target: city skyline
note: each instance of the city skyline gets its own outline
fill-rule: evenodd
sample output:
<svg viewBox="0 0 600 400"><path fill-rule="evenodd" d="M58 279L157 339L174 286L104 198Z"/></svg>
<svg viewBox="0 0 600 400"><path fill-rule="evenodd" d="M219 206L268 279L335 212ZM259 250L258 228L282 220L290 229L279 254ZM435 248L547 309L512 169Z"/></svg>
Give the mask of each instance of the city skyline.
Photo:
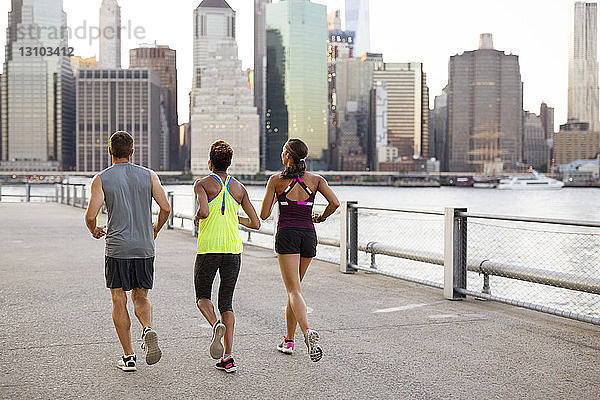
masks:
<svg viewBox="0 0 600 400"><path fill-rule="evenodd" d="M423 62L430 89L430 106L447 82L448 59L453 55L476 49L480 33L489 32L494 34L495 48L519 55L524 85L524 109L535 112L543 101L556 108L555 129L567 120L568 54L568 46L573 0L559 0L550 6L542 0L492 2L481 8L481 1L458 0L449 5L442 1L434 1L434 7L417 4L401 4L386 0L370 0L371 24L371 46L373 51L383 53L385 62ZM122 53L123 67L127 67L128 51L142 43L155 42L167 45L178 51L179 110L180 122L187 122L189 98L188 94L192 84L192 43L190 39L192 28L191 11L199 5L199 0L182 1L163 9L148 9L142 0L120 0L122 24L144 27L145 39L139 40L125 36L122 41ZM227 0L238 15L238 45L243 68L251 68L253 64L253 2L241 0ZM69 26L73 29L86 23L87 27L97 25L101 0L96 0L85 9L77 0L63 0ZM98 39L89 44L89 38L81 39L74 38L68 41L75 49L75 54L86 57L99 54ZM314 0L315 3L326 4L329 11L340 7L344 21L344 0ZM0 14L6 16L11 4L4 1L0 8ZM437 10L424 18L428 23L423 25L423 14L432 9ZM420 32L417 40L401 40L406 37L414 38L415 32ZM7 18L3 17L0 29L6 29ZM5 37L0 34L0 47L5 45ZM4 54L0 54L0 61L4 61ZM453 17L448 24L448 16Z"/></svg>

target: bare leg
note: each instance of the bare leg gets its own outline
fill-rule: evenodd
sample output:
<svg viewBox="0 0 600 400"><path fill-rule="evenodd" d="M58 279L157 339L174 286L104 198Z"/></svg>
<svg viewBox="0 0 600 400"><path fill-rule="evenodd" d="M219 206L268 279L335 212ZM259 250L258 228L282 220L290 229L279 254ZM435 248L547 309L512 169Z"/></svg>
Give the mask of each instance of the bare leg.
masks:
<svg viewBox="0 0 600 400"><path fill-rule="evenodd" d="M222 321L226 327L224 339L224 354L231 354L232 352L233 339L235 320L234 313L231 311L227 311L221 315Z"/></svg>
<svg viewBox="0 0 600 400"><path fill-rule="evenodd" d="M212 327L218 321L217 316L216 316L213 303L208 299L199 299L197 302L197 306L205 318L209 323Z"/></svg>
<svg viewBox="0 0 600 400"><path fill-rule="evenodd" d="M297 324L296 318L291 307L289 299L288 299L286 307L286 314L287 332L286 339L294 341L295 332ZM313 258L306 258L300 257L300 281L302 281L307 271L309 265Z"/></svg>
<svg viewBox="0 0 600 400"><path fill-rule="evenodd" d="M147 297L148 289L138 288L133 288L132 291L132 299L133 301L135 314L143 328L148 327L152 327L152 305Z"/></svg>
<svg viewBox="0 0 600 400"><path fill-rule="evenodd" d="M113 306L112 316L114 325L116 330L125 355L129 355L134 354L131 343L130 326L130 320L127 308L127 297L125 291L121 288L116 289L111 289L111 293Z"/></svg>
<svg viewBox="0 0 600 400"><path fill-rule="evenodd" d="M282 276L288 296L288 302L293 313L300 326L301 330L304 332L309 329L306 310L306 305L302 295L299 269L300 263L300 254L278 254L279 263Z"/></svg>

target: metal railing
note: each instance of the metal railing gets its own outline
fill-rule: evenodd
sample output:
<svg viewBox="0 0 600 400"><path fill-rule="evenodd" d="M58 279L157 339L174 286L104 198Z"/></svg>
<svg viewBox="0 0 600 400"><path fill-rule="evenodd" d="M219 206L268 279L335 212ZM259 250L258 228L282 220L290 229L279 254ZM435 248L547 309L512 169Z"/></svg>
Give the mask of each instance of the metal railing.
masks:
<svg viewBox="0 0 600 400"><path fill-rule="evenodd" d="M600 326L600 222L521 217L470 213L464 208L446 208L443 212L439 211L361 207L355 202L344 201L338 215L330 217L329 228L334 228L336 218L340 231L318 232L319 258L338 264L340 272L350 274L360 271L380 274L443 289L445 298L457 301L468 296L495 301L595 324ZM85 185L59 185L55 189L54 201L84 208L87 204ZM249 243L273 248L277 216L257 230L240 227ZM182 229L196 233L192 223L193 215L173 211L166 224L169 229ZM174 193L169 191L168 198L173 210L177 205ZM254 243L253 234L269 238L268 242ZM187 196L191 210L196 210L193 196ZM585 249L584 254L579 257L578 248ZM175 219L180 219L180 225L176 226ZM558 230L547 230L548 226Z"/></svg>

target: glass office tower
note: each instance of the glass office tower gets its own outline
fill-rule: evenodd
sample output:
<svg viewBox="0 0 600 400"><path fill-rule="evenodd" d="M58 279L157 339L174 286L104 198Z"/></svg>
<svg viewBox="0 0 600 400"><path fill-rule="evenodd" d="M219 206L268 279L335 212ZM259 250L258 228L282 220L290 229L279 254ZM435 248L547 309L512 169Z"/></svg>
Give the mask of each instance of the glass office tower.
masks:
<svg viewBox="0 0 600 400"><path fill-rule="evenodd" d="M267 104L266 121L267 143L267 169L272 170L281 168L279 156L281 149L276 146L285 138L297 137L305 141L309 147L309 160L310 168L327 168L328 129L327 39L328 31L326 6L312 3L308 0L283 0L278 3L266 5L267 50L267 75L271 75L275 69L281 76L282 89L275 86L279 83L267 80ZM287 130L281 123L283 112L287 112ZM282 91L284 104L276 104Z"/></svg>
<svg viewBox="0 0 600 400"><path fill-rule="evenodd" d="M13 0L7 31L6 55L2 80L2 114L1 169L16 170L54 170L75 168L75 92L74 79L68 55L68 37L66 30L66 15L62 9L62 0ZM52 55L47 52L52 49Z"/></svg>

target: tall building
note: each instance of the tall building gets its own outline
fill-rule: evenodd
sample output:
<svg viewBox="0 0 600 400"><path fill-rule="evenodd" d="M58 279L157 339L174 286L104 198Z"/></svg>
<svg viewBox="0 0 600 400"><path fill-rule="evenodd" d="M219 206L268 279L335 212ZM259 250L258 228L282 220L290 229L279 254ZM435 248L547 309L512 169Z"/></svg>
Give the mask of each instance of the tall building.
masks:
<svg viewBox="0 0 600 400"><path fill-rule="evenodd" d="M75 96L74 78L68 53L68 35L61 34L67 30L66 15L63 11L62 0L45 1L27 0L12 0L12 8L8 20L6 48L4 67L0 85L1 91L2 122L0 148L0 169L9 170L66 170L73 169L75 165ZM58 49L57 53L49 54L50 49Z"/></svg>
<svg viewBox="0 0 600 400"><path fill-rule="evenodd" d="M179 154L180 131L178 123L177 102L177 79L176 50L171 49L167 46L154 43L130 50L130 68L138 68L151 69L160 75L161 97L161 104L165 115L167 126L165 134L161 141L161 165L164 169L168 169L174 171L180 171L184 169L183 160L180 159Z"/></svg>
<svg viewBox="0 0 600 400"><path fill-rule="evenodd" d="M309 147L308 163L311 169L327 169L328 131L328 93L327 70L327 19L326 6L313 3L307 0L283 0L278 3L267 4L266 9L267 43L267 74L272 73L279 76L274 81L267 80L267 109L266 118L267 140L267 169L278 169L282 166L279 157L281 150L278 146L289 137L296 137L305 141ZM287 126L281 123L287 119ZM280 98L282 92L284 97Z"/></svg>
<svg viewBox="0 0 600 400"><path fill-rule="evenodd" d="M360 56L369 51L370 49L370 25L369 0L346 0L345 4L346 22L345 30L354 32L355 36L355 55Z"/></svg>
<svg viewBox="0 0 600 400"><path fill-rule="evenodd" d="M600 128L598 120L599 104L597 41L597 4L588 2L575 2L569 50L569 75L568 98L568 118L588 122L591 130L596 132Z"/></svg>
<svg viewBox="0 0 600 400"><path fill-rule="evenodd" d="M430 129L430 144L429 148L430 152L429 156L437 159L440 163L440 168L443 172L448 170L448 150L447 146L448 132L448 101L447 88L444 88L441 95L435 97L434 104L434 108L432 111Z"/></svg>
<svg viewBox="0 0 600 400"><path fill-rule="evenodd" d="M259 171L259 118L248 84L248 76L241 68L235 36L235 11L223 0L204 0L194 13L199 21L196 44L199 52L195 54L198 58L193 92L194 98L190 121L191 127L191 170L194 175L209 173L207 163L210 146L214 141L221 139L228 141L232 145L235 154L229 171L233 174L253 175Z"/></svg>
<svg viewBox="0 0 600 400"><path fill-rule="evenodd" d="M332 168L339 170L345 170L339 165L342 156L348 153L348 149L343 146L341 142L357 144L358 148L353 151L358 154L359 148L366 157L369 169L375 168L375 141L373 137L375 129L371 124L371 91L374 86L373 77L375 69L383 66L383 60L381 54L369 54L359 58L352 58L344 57L336 60L334 71L331 78L335 83L332 93L333 106L331 110L333 134L335 141L331 149L332 159ZM354 135L356 139L343 138L352 132L350 126L355 128Z"/></svg>
<svg viewBox="0 0 600 400"><path fill-rule="evenodd" d="M600 147L600 132L595 132L591 131L588 122L570 119L567 123L560 126L560 130L554 134L554 165L563 165L577 160L586 159L593 159L599 157Z"/></svg>
<svg viewBox="0 0 600 400"><path fill-rule="evenodd" d="M111 134L120 129L131 133L135 141L132 162L156 170L160 170L160 141L161 137L160 92L160 75L150 69L88 69L79 71L77 83L77 170L87 172L99 171L111 165L111 159L107 151Z"/></svg>
<svg viewBox="0 0 600 400"><path fill-rule="evenodd" d="M193 32L194 38L193 43L194 47L193 52L193 76L190 111L194 108L194 104L196 97L196 91L200 88L203 78L202 79L203 70L208 67L214 58L219 44L224 43L236 44L235 37L235 20L236 16L234 11L225 0L203 0L195 10L193 14Z"/></svg>
<svg viewBox="0 0 600 400"><path fill-rule="evenodd" d="M448 101L448 171L473 171L482 172L497 171L500 164L510 168L522 160L523 122L522 118L523 92L518 56L493 49L491 34L482 34L479 49L450 57L449 66Z"/></svg>
<svg viewBox="0 0 600 400"><path fill-rule="evenodd" d="M545 138L550 141L553 137L554 131L554 108L548 106L546 103L542 102L540 108L540 116L543 128L544 128Z"/></svg>
<svg viewBox="0 0 600 400"><path fill-rule="evenodd" d="M378 66L373 73L373 82L377 84L382 81L386 87L388 105L387 118L387 136L389 145L398 149L400 157L411 158L428 157L429 153L429 92L426 81L426 77L422 63L408 62L410 63L384 63Z"/></svg>
<svg viewBox="0 0 600 400"><path fill-rule="evenodd" d="M120 7L116 0L102 0L99 15L100 38L99 39L99 67L105 69L116 69L121 68L121 18Z"/></svg>
<svg viewBox="0 0 600 400"><path fill-rule="evenodd" d="M265 15L265 6L273 1L271 0L254 0L254 61L253 88L254 104L257 109L259 115L260 153L260 166L261 170L266 170L266 157L265 159L266 145L265 110L266 104L267 46Z"/></svg>
<svg viewBox="0 0 600 400"><path fill-rule="evenodd" d="M537 170L542 169L547 167L549 156L549 150L547 144L546 135L543 123L541 117L532 113L525 111L524 114L524 120L523 155L523 162L529 166Z"/></svg>

